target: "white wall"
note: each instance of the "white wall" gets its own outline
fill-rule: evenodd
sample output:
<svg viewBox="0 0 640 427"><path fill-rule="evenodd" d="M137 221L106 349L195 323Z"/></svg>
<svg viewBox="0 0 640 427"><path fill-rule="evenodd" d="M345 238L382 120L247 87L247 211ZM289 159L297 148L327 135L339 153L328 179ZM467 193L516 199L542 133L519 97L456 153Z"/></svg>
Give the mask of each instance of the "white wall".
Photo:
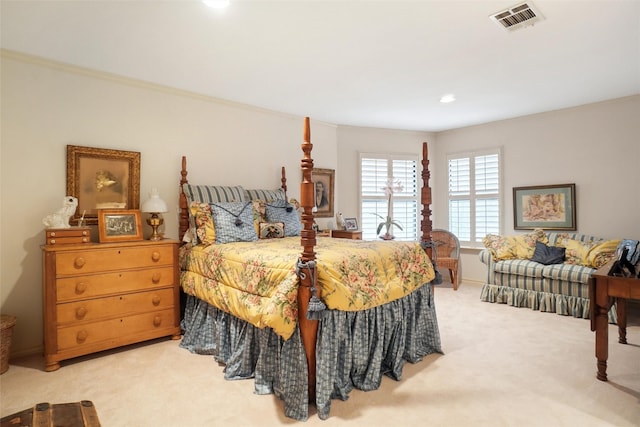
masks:
<svg viewBox="0 0 640 427"><path fill-rule="evenodd" d="M434 227L447 228L448 220L446 208L447 204L447 181L446 154L492 147L502 147L503 159L502 189L503 193L501 216L503 234L514 234L512 187L572 183L576 183L577 232L609 238L640 238L640 95L563 110L550 112L439 133L431 161L440 167L433 168L435 181L440 185L434 185ZM462 279L481 280L485 274L484 265L480 263L476 251L464 251Z"/></svg>
<svg viewBox="0 0 640 427"><path fill-rule="evenodd" d="M177 200L181 156L186 154L191 183L241 184L247 187L279 187L280 166L287 167L290 197L298 197L303 119L80 69L3 51L1 64L0 229L0 311L19 316L14 332L13 353L29 353L42 348L41 246L44 242L43 216L59 208L66 189L66 144L141 152L141 200L145 199L154 186L175 210L165 215L167 237L177 237ZM311 120L314 167L336 169L336 207L348 216L358 216L358 152L421 153L422 141L429 141L431 182L434 191L433 218L435 227L446 228L446 153L484 147L504 146L504 232L513 232L510 189L514 186L576 182L579 231L609 237L640 237L638 189L640 151L640 96L436 134L427 133L337 126ZM484 272L475 252L463 254L463 280L482 280ZM318 220L322 227L330 220Z"/></svg>
<svg viewBox="0 0 640 427"><path fill-rule="evenodd" d="M288 170L288 196L299 198L300 167L303 118L280 114L44 61L35 58L2 52L1 76L2 104L1 156L0 265L1 311L18 316L12 348L14 353L31 352L42 348L42 275L40 246L45 242L42 217L60 208L66 187L66 144L141 152L141 202L145 200L152 187L157 187L172 211L165 215L167 237L178 238L177 206L181 156L186 155L190 183L240 184L248 188L279 188L281 165ZM311 138L314 145L312 155L318 167L337 168L336 126L313 121L311 117ZM146 235L151 233L145 223Z"/></svg>

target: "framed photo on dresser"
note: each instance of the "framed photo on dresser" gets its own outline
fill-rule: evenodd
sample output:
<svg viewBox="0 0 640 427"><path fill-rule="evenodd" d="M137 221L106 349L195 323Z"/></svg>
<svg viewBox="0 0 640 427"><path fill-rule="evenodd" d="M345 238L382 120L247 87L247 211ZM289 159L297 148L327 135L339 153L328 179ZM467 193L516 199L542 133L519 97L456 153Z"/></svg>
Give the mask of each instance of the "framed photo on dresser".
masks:
<svg viewBox="0 0 640 427"><path fill-rule="evenodd" d="M143 240L143 233L141 219L141 214L139 210L105 209L98 210L98 218L99 240L101 243L106 242L112 242L135 241Z"/></svg>

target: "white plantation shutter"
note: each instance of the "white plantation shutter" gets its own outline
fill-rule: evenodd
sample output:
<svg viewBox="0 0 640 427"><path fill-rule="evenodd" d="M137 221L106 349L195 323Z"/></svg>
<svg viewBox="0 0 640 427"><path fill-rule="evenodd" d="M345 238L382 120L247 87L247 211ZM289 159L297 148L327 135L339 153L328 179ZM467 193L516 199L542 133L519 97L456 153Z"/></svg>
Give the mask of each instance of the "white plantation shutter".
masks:
<svg viewBox="0 0 640 427"><path fill-rule="evenodd" d="M398 240L418 240L418 219L420 214L418 204L418 161L417 156L376 154L369 154L361 153L361 189L360 193L361 203L361 229L363 233L363 239L374 239L378 238L377 230L378 224L384 220L374 214L387 218L388 200L382 189L389 179L399 180L404 190L393 194L393 209L392 218L402 225L402 230L394 226L392 232Z"/></svg>
<svg viewBox="0 0 640 427"><path fill-rule="evenodd" d="M471 246L478 246L487 233L500 234L500 202L501 197L500 180L500 151L496 150L474 153L464 153L448 156L449 184L449 230L455 234L460 241Z"/></svg>

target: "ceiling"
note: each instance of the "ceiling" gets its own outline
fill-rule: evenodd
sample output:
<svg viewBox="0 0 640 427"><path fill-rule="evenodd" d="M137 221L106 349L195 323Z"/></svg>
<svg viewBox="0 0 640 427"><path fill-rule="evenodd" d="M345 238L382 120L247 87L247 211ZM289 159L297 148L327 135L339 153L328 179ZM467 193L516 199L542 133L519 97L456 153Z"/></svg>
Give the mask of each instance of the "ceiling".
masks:
<svg viewBox="0 0 640 427"><path fill-rule="evenodd" d="M341 125L428 131L440 131L627 96L640 93L640 1L532 1L545 20L510 33L488 18L492 14L520 3L516 1L322 1L318 0L268 1L235 0L223 11L208 8L199 1L54 1L1 0L1 48L236 102ZM448 104L439 103L440 96L453 92L458 100Z"/></svg>

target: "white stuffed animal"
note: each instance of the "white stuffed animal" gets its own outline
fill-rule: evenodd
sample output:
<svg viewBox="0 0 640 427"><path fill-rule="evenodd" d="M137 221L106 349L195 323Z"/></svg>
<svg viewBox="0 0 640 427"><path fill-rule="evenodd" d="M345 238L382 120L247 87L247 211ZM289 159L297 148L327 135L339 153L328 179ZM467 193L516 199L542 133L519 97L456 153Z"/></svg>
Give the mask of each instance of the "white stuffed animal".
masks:
<svg viewBox="0 0 640 427"><path fill-rule="evenodd" d="M55 213L46 216L43 220L43 224L48 228L70 228L69 220L74 214L78 205L78 198L71 196L65 196L63 200L63 207Z"/></svg>

